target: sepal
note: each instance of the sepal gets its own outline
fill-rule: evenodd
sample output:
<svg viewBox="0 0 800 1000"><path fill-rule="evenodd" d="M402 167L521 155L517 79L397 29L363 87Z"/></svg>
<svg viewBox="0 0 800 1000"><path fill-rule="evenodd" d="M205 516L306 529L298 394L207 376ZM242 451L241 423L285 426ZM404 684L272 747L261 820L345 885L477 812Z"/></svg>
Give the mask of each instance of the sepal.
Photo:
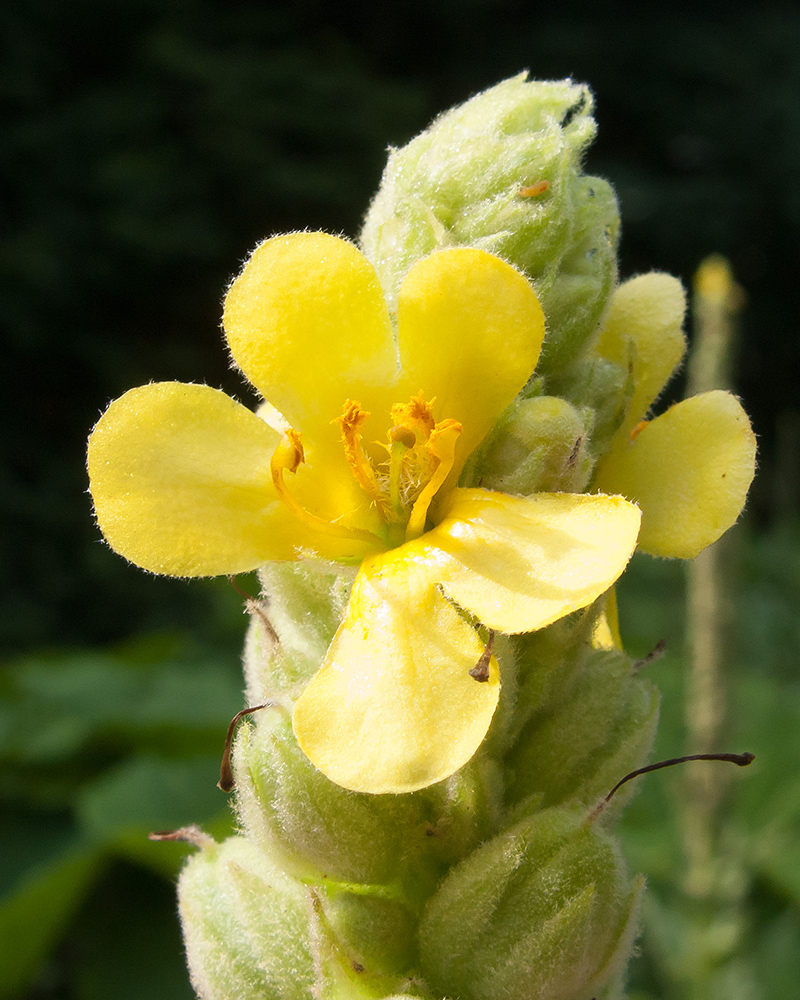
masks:
<svg viewBox="0 0 800 1000"><path fill-rule="evenodd" d="M508 1000L530 1000L534 983L537 1000L594 996L617 976L626 962L637 922L641 880L629 881L616 843L580 810L562 808L546 810L490 840L450 873L428 905L421 924L420 937L423 975L439 993L468 1000L502 996Z"/></svg>
<svg viewBox="0 0 800 1000"><path fill-rule="evenodd" d="M266 996L279 1000L306 1000L315 988L316 975L309 930L305 888L276 869L243 837L234 837L201 851L190 858L180 877L178 888L180 914L192 984L201 1000L259 1000Z"/></svg>
<svg viewBox="0 0 800 1000"><path fill-rule="evenodd" d="M540 806L548 807L574 799L588 806L606 792L625 774L641 766L652 746L658 721L659 697L654 685L634 674L631 660L621 651L593 650L587 657L568 698L547 712L536 715L523 730L516 746L506 758L509 803L515 807L536 793ZM628 796L623 795L608 807L616 814Z"/></svg>
<svg viewBox="0 0 800 1000"><path fill-rule="evenodd" d="M319 922L317 933L329 936L331 949L344 958L345 964L361 980L377 976L383 981L390 980L389 989L396 989L397 981L412 974L417 966L417 917L403 904L394 899L377 895L329 888L315 890L316 916Z"/></svg>

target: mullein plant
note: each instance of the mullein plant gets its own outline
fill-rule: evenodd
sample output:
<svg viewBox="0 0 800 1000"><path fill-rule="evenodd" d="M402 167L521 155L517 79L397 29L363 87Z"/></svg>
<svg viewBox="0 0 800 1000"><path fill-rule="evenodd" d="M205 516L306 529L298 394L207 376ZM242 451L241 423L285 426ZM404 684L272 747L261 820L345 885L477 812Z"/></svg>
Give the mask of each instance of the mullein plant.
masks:
<svg viewBox="0 0 800 1000"><path fill-rule="evenodd" d="M310 231L274 237L258 246L226 293L223 324L233 362L265 399L256 412L203 384L155 383L132 390L110 405L89 438L89 473L98 524L112 549L150 572L187 577L259 572L263 595L254 602L243 662L250 717L238 727L227 785L234 784L240 833L219 844L195 829L184 832L197 846L179 878L179 901L191 979L203 1000L391 997L566 1000L619 997L636 932L642 879L629 876L612 829L628 790L600 809L596 803L621 776L645 763L657 724L658 694L622 649L613 587L636 547L661 557L692 558L731 526L741 511L754 470L755 442L746 413L729 392L705 392L649 419L650 408L684 355L685 293L676 278L654 272L620 283L617 275L618 205L608 182L582 173L582 155L595 134L591 93L573 82L533 82L523 73L452 109L404 148L393 150L358 243Z"/></svg>

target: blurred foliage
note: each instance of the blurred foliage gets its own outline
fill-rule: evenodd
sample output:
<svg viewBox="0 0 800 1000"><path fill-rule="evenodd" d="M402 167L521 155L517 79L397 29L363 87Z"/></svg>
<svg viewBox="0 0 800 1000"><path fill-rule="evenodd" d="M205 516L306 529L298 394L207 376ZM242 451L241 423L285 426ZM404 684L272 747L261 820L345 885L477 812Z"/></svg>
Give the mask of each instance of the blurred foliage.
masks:
<svg viewBox="0 0 800 1000"><path fill-rule="evenodd" d="M214 835L225 836L234 826L224 795L215 787L225 726L241 705L241 676L236 658L213 648L199 646L177 636L155 635L108 650L29 656L8 666L3 675L0 739L3 865L0 880L0 997L20 996L34 982L40 996L60 996L66 982L69 996L102 997L189 996L171 890L162 880L175 878L186 849L182 844L148 842L147 833L198 822Z"/></svg>
<svg viewBox="0 0 800 1000"><path fill-rule="evenodd" d="M0 878L0 999L189 998L171 884L185 848L147 842L146 831L195 821L222 835L232 819L215 784L223 728L241 704L239 601L225 584L156 579L126 565L103 546L92 523L83 468L86 434L108 400L148 380L197 380L243 395L244 383L228 370L218 329L221 297L231 274L256 241L273 232L308 227L354 235L379 178L387 143L399 144L424 127L436 112L527 66L536 77L587 79L597 94L600 132L588 166L613 181L622 200L622 275L656 267L689 278L707 252L725 253L749 298L742 322L738 387L760 433L761 470L749 511L758 533L741 535L731 748L754 750L759 760L732 781L727 849L749 923L735 963L721 963L719 986L727 999L777 1000L794 994L800 975L800 778L798 772L800 537L790 518L800 507L797 326L800 250L800 10L777 0L738 12L709 2L676 2L662 9L568 1L546 8L518 0L384 0L383 4L261 3L256 0L74 0L13 0L0 6L2 141L0 145L0 308L4 353L0 643L8 665L0 677L0 823L4 861ZM681 972L669 955L685 955L698 914L680 896L679 777L646 777L625 821L628 856L649 876L652 903L632 981L638 998L680 997ZM679 565L638 559L621 592L624 635L641 655L665 637L669 655L648 668L665 692L659 755L681 752L682 574Z"/></svg>
<svg viewBox="0 0 800 1000"><path fill-rule="evenodd" d="M757 759L749 769L732 774L719 825L720 884L711 900L696 899L684 889L687 861L681 829L690 805L680 770L640 778L638 793L623 820L621 832L629 865L648 876L641 954L632 965L631 1000L685 1000L693 996L691 979L704 960L699 943L713 926L712 941L719 949L712 978L701 995L711 1000L783 1000L795 994L800 968L800 741L797 736L800 713L800 623L795 612L800 598L800 525L782 525L759 537L740 531L731 538L737 571L728 585L736 592L729 638L729 721L724 750L753 751ZM687 751L684 702L685 656L684 572L682 565L636 557L620 588L621 630L632 653L644 656L658 638L666 640L667 656L644 668L662 691L662 716L653 757L661 760Z"/></svg>

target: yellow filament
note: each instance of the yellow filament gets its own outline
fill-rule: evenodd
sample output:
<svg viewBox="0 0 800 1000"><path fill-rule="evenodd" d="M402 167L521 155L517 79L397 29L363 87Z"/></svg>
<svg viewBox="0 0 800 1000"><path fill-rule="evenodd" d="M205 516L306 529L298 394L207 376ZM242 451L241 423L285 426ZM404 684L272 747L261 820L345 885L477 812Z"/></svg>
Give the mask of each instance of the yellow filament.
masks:
<svg viewBox="0 0 800 1000"><path fill-rule="evenodd" d="M414 503L406 530L406 541L417 538L424 533L428 509L436 493L445 481L454 464L456 443L463 427L458 421L448 419L436 425L431 434L426 446L429 453L437 462L434 473Z"/></svg>
<svg viewBox="0 0 800 1000"><path fill-rule="evenodd" d="M276 448L270 462L271 476L276 491L283 502L298 520L315 530L338 537L361 540L384 549L383 541L376 535L368 531L349 527L332 522L311 513L301 506L288 490L284 478L286 471L294 474L299 466L305 459L300 434L290 428Z"/></svg>
<svg viewBox="0 0 800 1000"><path fill-rule="evenodd" d="M346 400L342 416L335 418L342 430L342 439L347 460L358 483L377 506L380 513L385 517L386 501L376 479L373 469L362 448L360 426L371 414L362 410L359 402Z"/></svg>

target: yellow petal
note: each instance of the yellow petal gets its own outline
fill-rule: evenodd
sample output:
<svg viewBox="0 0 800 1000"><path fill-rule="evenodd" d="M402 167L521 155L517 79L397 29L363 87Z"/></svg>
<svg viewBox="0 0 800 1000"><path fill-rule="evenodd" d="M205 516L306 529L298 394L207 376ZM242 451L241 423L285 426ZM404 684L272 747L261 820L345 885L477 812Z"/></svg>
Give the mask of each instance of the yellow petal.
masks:
<svg viewBox="0 0 800 1000"><path fill-rule="evenodd" d="M296 546L309 545L312 540L277 498L270 478L270 457L280 437L267 423L220 391L201 385L157 382L130 391L111 404L92 432L88 452L90 486L100 527L111 547L134 563L152 572L177 576L196 576L228 574L252 570L269 560L294 559Z"/></svg>
<svg viewBox="0 0 800 1000"><path fill-rule="evenodd" d="M353 244L328 234L302 232L270 238L257 247L226 295L223 323L233 357L248 379L294 425L300 425L310 406L324 410L328 421L340 413L344 398L357 396L363 386L380 386L395 376L397 360L387 308L374 268Z"/></svg>
<svg viewBox="0 0 800 1000"><path fill-rule="evenodd" d="M544 317L535 293L526 278L501 259L478 249L457 248L439 251L415 263L406 278L398 295L398 334L403 380L408 396L422 390L429 396L436 395L435 419L453 418L464 425L451 482L456 480L460 467L526 382L536 366L544 334Z"/></svg>
<svg viewBox="0 0 800 1000"><path fill-rule="evenodd" d="M376 397L386 412L381 427L369 426L370 437L383 440L388 426L391 397L386 395L386 386L397 378L397 354L386 304L375 270L352 243L324 233L295 233L266 240L254 252L226 296L223 323L233 358L249 380L303 437L309 463L324 461L328 477L337 475L352 507L363 500L344 459L338 425L330 423L341 414L346 399L359 400L368 410Z"/></svg>
<svg viewBox="0 0 800 1000"><path fill-rule="evenodd" d="M642 419L681 361L685 348L685 340L682 329L687 299L680 282L676 278L663 273L652 272L624 282L615 292L609 313L595 349L601 356L625 367L633 363L634 394L630 402L621 434L626 438L633 427Z"/></svg>
<svg viewBox="0 0 800 1000"><path fill-rule="evenodd" d="M358 792L401 793L423 788L452 774L472 757L485 736L497 705L499 684L496 660L491 660L489 681L481 683L469 676L484 650L478 635L434 587L426 567L417 563L424 555L417 541L390 552L364 561L355 582L346 617L329 648L324 663L295 705L293 723L298 742L313 763L335 783Z"/></svg>
<svg viewBox="0 0 800 1000"><path fill-rule="evenodd" d="M748 488L754 475L756 443L748 418L737 399L729 393L717 390L698 395L675 405L651 422L623 449L610 455L604 460L595 484L597 490L619 492L639 504L642 510L642 526L638 547L650 554L669 557L692 558L722 535L737 519L744 505Z"/></svg>
<svg viewBox="0 0 800 1000"><path fill-rule="evenodd" d="M522 498L481 490L456 490L449 496L444 520L421 540L438 553L436 577L450 597L489 627L510 634L538 629L592 602L617 580L634 550L640 518L638 508L620 497L573 494L538 494Z"/></svg>
<svg viewBox="0 0 800 1000"><path fill-rule="evenodd" d="M595 622L591 638L592 646L597 649L610 650L623 650L623 644L621 639L619 627L618 606L615 587L610 587L605 596L605 606Z"/></svg>

